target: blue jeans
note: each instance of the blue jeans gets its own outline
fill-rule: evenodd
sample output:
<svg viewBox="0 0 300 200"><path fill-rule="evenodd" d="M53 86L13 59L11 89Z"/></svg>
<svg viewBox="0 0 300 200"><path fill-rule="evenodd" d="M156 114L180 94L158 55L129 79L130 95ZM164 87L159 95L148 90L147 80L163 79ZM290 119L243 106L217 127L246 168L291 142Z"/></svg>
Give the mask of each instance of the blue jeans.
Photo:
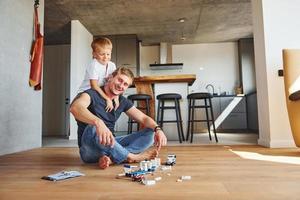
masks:
<svg viewBox="0 0 300 200"><path fill-rule="evenodd" d="M153 144L154 140L154 133L152 129L146 128L140 131L127 135L119 136L115 137L115 145L112 147L103 145L99 143L99 138L96 133L96 129L95 126L89 125L85 128L81 140L80 155L82 160L87 163L94 163L98 162L99 158L105 155L111 158L112 161L117 164L121 163L126 160L129 153L137 154L142 152L149 148Z"/></svg>

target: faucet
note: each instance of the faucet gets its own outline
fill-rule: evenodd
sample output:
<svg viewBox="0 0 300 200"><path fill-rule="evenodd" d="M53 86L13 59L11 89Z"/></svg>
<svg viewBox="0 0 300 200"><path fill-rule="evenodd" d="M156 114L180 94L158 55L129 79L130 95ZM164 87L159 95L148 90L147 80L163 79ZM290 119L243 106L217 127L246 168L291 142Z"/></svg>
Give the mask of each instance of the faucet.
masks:
<svg viewBox="0 0 300 200"><path fill-rule="evenodd" d="M213 88L212 89L212 95L214 95L214 86L212 84L208 84L208 86L207 84L205 88L209 93L209 87Z"/></svg>

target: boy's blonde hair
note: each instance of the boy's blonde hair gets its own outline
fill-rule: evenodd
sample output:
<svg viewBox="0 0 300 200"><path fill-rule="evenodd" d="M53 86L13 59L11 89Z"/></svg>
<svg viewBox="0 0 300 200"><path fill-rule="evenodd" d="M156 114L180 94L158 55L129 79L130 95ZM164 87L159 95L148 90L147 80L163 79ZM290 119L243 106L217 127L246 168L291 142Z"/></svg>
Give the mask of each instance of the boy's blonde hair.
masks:
<svg viewBox="0 0 300 200"><path fill-rule="evenodd" d="M95 39L94 39L92 43L91 44L91 45L93 52L97 51L102 48L108 48L112 49L112 42L110 41L111 40L105 37L100 37Z"/></svg>

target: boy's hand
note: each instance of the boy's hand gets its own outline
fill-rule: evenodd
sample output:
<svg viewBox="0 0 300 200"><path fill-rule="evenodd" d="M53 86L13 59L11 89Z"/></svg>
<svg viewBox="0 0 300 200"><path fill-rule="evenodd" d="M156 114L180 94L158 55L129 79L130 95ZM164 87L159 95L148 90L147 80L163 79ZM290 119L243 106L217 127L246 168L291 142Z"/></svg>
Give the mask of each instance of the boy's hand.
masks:
<svg viewBox="0 0 300 200"><path fill-rule="evenodd" d="M106 112L110 112L114 109L112 100L108 99L106 101L106 106L105 110Z"/></svg>
<svg viewBox="0 0 300 200"><path fill-rule="evenodd" d="M114 108L116 111L119 106L120 105L118 97L114 99L115 104L115 108Z"/></svg>

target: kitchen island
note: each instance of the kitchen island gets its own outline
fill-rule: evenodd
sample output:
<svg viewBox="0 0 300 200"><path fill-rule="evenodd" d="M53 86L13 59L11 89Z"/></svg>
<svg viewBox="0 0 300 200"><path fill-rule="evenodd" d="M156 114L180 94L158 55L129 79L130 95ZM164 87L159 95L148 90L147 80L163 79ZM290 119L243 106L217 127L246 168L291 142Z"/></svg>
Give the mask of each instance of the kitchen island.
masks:
<svg viewBox="0 0 300 200"><path fill-rule="evenodd" d="M169 90L164 92L174 92L179 93L176 88L177 88L177 84L173 85L175 83L181 83L182 86L186 88L186 92L188 89L188 85L192 85L196 78L196 74L183 74L181 75L174 75L154 76L143 76L134 78L134 84L136 88L137 93L141 93L150 95L153 98L150 102L150 115L154 120L155 118L155 103L156 95L158 95L157 90L158 89L162 86L161 84L168 86ZM156 90L154 95L154 91L153 88ZM183 96L184 99L187 96Z"/></svg>
<svg viewBox="0 0 300 200"><path fill-rule="evenodd" d="M193 84L197 76L193 74L184 74L180 75L175 75L153 76L147 76L137 77L133 80L136 88L137 93L149 94L152 98L150 102L150 116L155 120L155 111L157 110L156 101L157 103L156 96L164 93L177 93L181 95L182 99L180 102L183 124L183 130L187 129L186 128L187 114L186 109L187 111L187 104L188 86ZM177 129L176 123L166 123L163 127L168 140L178 140ZM164 119L175 119L175 114L173 110L166 110L164 115ZM145 106L144 104L139 106Z"/></svg>

